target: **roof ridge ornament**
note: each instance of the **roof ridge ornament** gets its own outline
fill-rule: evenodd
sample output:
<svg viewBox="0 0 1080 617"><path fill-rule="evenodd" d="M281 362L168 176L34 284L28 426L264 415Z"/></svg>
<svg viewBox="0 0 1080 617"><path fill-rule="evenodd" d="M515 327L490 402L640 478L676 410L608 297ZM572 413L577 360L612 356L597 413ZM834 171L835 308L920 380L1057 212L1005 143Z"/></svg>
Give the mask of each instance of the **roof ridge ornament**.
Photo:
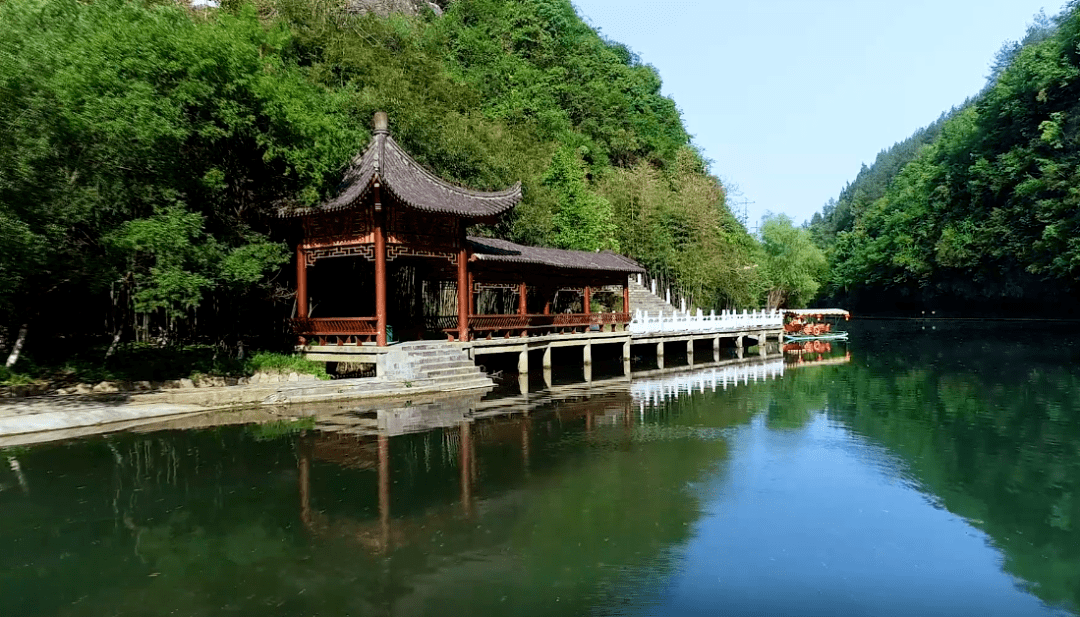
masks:
<svg viewBox="0 0 1080 617"><path fill-rule="evenodd" d="M373 165L376 179L380 176L385 157L385 145L386 137L389 136L389 128L388 113L381 111L374 113L373 124L373 136L376 143Z"/></svg>
<svg viewBox="0 0 1080 617"><path fill-rule="evenodd" d="M379 111L375 113L373 122L374 128L374 133L379 134L389 134L389 127L388 116L386 112Z"/></svg>

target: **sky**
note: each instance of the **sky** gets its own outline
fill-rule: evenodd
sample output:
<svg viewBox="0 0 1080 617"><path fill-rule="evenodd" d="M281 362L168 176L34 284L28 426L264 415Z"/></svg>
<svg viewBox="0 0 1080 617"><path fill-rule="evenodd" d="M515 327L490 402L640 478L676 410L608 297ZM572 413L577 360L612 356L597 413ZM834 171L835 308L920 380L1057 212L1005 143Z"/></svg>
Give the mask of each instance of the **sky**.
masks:
<svg viewBox="0 0 1080 617"><path fill-rule="evenodd" d="M696 145L712 163L711 169L732 191L731 208L755 229L766 212L789 214L798 225L809 218L854 179L863 163L870 165L880 151L904 139L984 87L995 54L1006 40L1020 40L1040 8L1052 16L1060 11L1063 0L717 0L572 0L580 15L607 38L625 44L661 73L664 94L673 98Z"/></svg>

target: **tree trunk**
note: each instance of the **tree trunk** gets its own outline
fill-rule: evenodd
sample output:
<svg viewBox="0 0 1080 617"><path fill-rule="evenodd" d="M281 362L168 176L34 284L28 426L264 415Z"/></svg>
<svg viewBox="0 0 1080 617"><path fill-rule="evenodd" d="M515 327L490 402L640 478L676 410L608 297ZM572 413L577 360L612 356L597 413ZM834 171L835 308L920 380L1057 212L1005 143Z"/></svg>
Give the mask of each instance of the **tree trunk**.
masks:
<svg viewBox="0 0 1080 617"><path fill-rule="evenodd" d="M23 324L20 328L19 333L11 352L6 361L5 367L9 368L15 364L18 359L27 335L27 324Z"/></svg>
<svg viewBox="0 0 1080 617"><path fill-rule="evenodd" d="M112 341L105 355L105 359L107 360L113 355L116 350L121 339L122 329L118 329L114 336ZM122 323L120 327L122 328Z"/></svg>

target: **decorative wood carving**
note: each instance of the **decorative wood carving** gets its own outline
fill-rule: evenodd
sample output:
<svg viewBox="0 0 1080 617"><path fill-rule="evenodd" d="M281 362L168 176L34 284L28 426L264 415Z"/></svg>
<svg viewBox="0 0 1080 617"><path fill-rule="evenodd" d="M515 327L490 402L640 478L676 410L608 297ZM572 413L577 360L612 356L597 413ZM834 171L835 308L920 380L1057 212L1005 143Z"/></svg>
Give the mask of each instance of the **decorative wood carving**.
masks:
<svg viewBox="0 0 1080 617"><path fill-rule="evenodd" d="M304 217L304 247L309 248L321 248L349 244L369 244L374 242L373 234L374 222L371 207L363 207L353 210L321 214Z"/></svg>
<svg viewBox="0 0 1080 617"><path fill-rule="evenodd" d="M390 244L387 249L387 260L391 261L399 257L429 257L446 259L452 264L456 266L458 261L458 252L421 249L406 245L396 244Z"/></svg>
<svg viewBox="0 0 1080 617"><path fill-rule="evenodd" d="M341 257L361 257L368 261L374 261L374 244L358 244L356 245L345 245L322 248L310 248L304 250L307 260L307 265L311 266L319 259ZM419 249L409 246L392 244L387 246L387 261L392 261L399 257L420 257L445 259L456 266L458 261L458 252Z"/></svg>
<svg viewBox="0 0 1080 617"><path fill-rule="evenodd" d="M337 246L322 248L317 248L307 249L304 251L307 258L307 265L311 266L319 259L338 257L361 257L369 261L374 261L374 246L371 244L358 244L360 245Z"/></svg>
<svg viewBox="0 0 1080 617"><path fill-rule="evenodd" d="M391 244L459 249L461 233L459 219L451 215L431 213L423 213L400 207L390 208L387 219L387 241Z"/></svg>

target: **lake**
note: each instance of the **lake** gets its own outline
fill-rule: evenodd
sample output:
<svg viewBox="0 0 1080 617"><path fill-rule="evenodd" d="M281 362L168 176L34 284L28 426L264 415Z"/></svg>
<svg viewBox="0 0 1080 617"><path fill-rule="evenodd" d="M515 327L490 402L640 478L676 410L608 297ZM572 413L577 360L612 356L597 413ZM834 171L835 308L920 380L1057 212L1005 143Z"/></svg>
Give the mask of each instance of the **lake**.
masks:
<svg viewBox="0 0 1080 617"><path fill-rule="evenodd" d="M287 410L189 420L130 432L0 451L0 614L7 616L201 615L1075 615L1080 613L1080 488L1080 340L1064 326L1013 322L852 322L850 342L689 371L569 383L521 397L513 387L479 398L401 403L392 410L347 409L313 417Z"/></svg>

